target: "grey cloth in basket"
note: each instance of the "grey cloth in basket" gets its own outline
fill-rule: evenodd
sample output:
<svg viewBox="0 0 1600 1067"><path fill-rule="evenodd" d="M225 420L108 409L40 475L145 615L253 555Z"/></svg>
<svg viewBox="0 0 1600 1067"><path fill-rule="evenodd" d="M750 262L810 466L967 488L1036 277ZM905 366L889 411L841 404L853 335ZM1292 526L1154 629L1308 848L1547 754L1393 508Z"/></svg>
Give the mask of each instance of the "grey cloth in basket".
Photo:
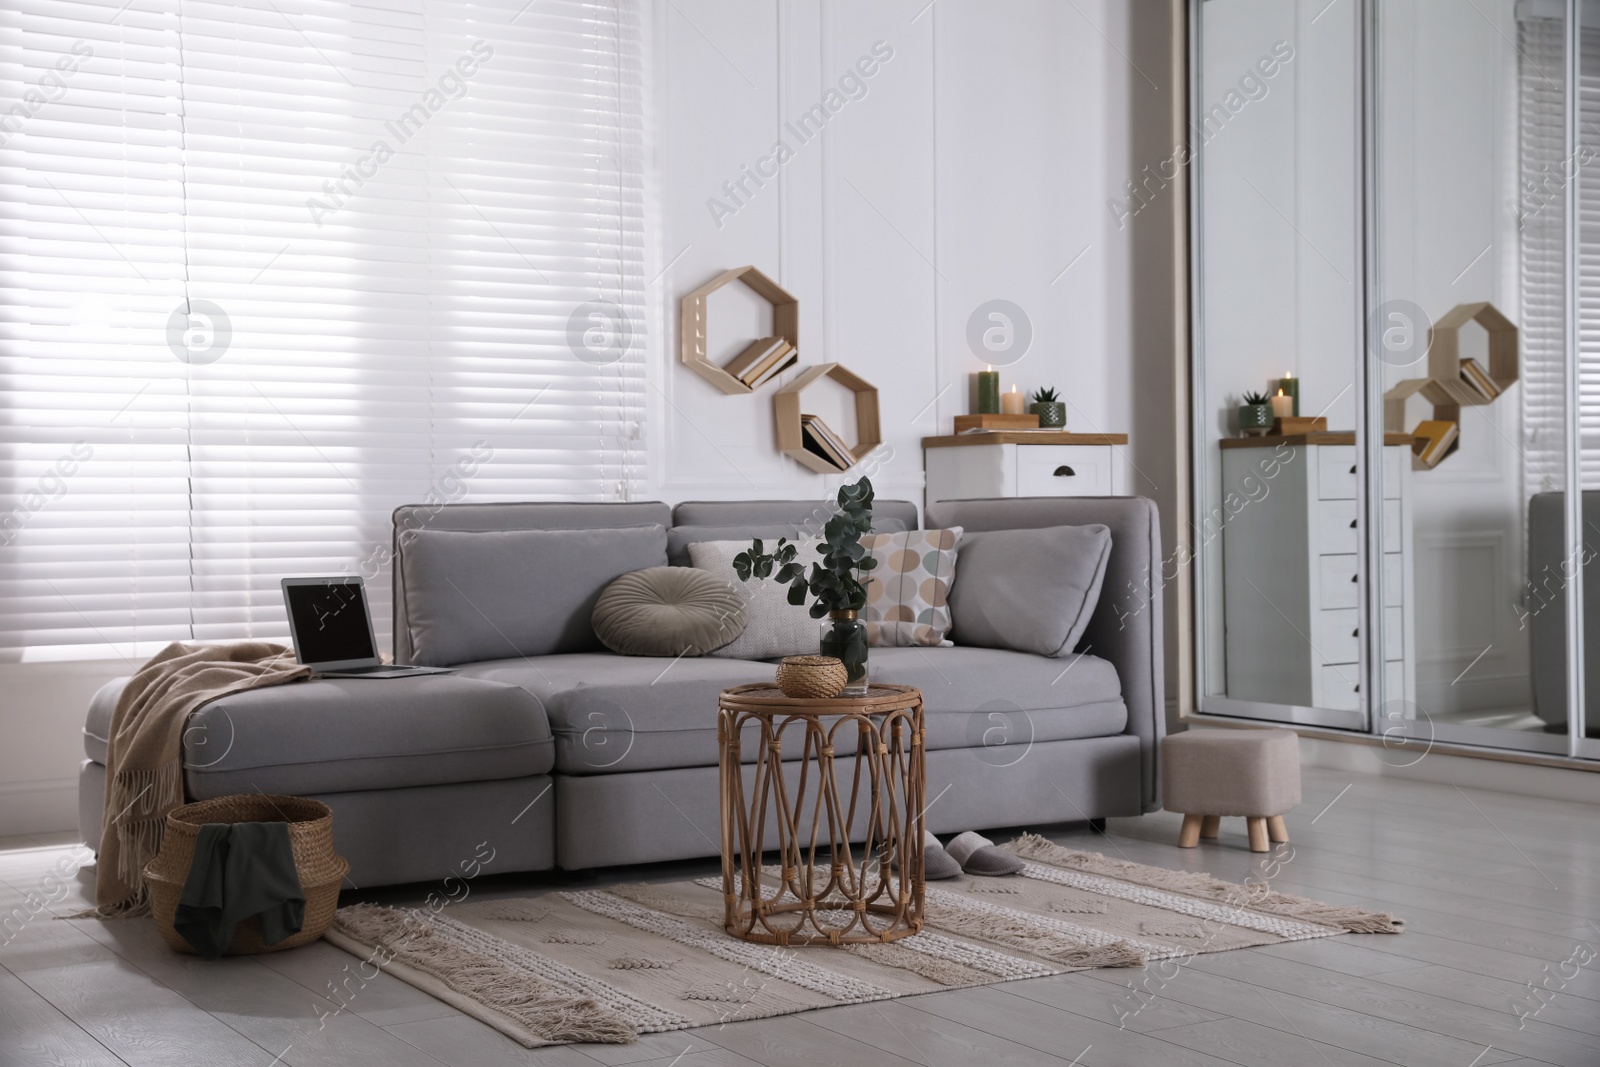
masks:
<svg viewBox="0 0 1600 1067"><path fill-rule="evenodd" d="M1111 536L1107 525L1092 525L967 532L958 550L956 575L950 596L954 643L1060 657L1073 654L1097 607L1111 549Z"/></svg>
<svg viewBox="0 0 1600 1067"><path fill-rule="evenodd" d="M252 916L258 916L266 945L277 944L302 929L305 899L295 864L287 822L247 822L231 824L209 823L201 826L187 879L174 915L174 926L204 959L218 959L232 942L237 924Z"/></svg>

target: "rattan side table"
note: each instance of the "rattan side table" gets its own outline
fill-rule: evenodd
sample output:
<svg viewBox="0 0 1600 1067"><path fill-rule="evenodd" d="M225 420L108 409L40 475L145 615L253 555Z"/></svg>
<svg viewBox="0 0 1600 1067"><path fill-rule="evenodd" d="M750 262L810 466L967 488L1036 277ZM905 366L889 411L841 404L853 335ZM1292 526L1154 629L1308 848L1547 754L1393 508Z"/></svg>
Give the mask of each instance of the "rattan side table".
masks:
<svg viewBox="0 0 1600 1067"><path fill-rule="evenodd" d="M724 689L719 700L722 859L726 931L748 941L777 945L885 943L918 933L924 917L923 839L925 799L925 757L922 695L914 687L873 684L867 696L794 700L769 683ZM753 765L742 764L741 732L751 721L759 724L759 750ZM777 868L763 868L762 843L776 846ZM782 756L786 733L802 758L784 765Z"/></svg>

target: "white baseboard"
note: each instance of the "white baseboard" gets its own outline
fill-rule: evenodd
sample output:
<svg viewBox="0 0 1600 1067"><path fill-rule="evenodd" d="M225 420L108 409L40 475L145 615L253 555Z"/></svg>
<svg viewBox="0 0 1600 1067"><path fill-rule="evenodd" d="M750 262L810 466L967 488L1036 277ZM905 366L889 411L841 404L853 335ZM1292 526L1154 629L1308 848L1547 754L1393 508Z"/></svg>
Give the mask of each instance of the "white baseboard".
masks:
<svg viewBox="0 0 1600 1067"><path fill-rule="evenodd" d="M1588 804L1600 804L1600 773L1482 758L1462 757L1431 750L1420 760L1408 755L1404 760L1398 759L1395 752L1380 745L1362 745L1300 736L1301 765L1449 785L1468 785L1480 789Z"/></svg>
<svg viewBox="0 0 1600 1067"><path fill-rule="evenodd" d="M78 779L74 777L0 783L0 837L40 833L51 833L76 829L78 824Z"/></svg>

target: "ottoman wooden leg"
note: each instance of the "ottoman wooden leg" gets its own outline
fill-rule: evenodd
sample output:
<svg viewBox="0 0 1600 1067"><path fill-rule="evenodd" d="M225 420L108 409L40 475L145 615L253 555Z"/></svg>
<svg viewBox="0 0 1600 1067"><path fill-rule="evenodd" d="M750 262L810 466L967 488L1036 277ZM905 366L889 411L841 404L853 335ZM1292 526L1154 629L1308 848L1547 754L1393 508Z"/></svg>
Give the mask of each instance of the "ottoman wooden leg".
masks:
<svg viewBox="0 0 1600 1067"><path fill-rule="evenodd" d="M1269 817L1267 821L1268 834L1272 842L1287 843L1289 838L1285 821L1283 815Z"/></svg>
<svg viewBox="0 0 1600 1067"><path fill-rule="evenodd" d="M1185 814L1178 842L1179 847L1186 848L1192 848L1196 846L1201 832L1202 816L1197 814Z"/></svg>
<svg viewBox="0 0 1600 1067"><path fill-rule="evenodd" d="M1207 815L1203 817L1200 835L1202 839L1214 840L1218 838L1220 826L1220 816Z"/></svg>
<svg viewBox="0 0 1600 1067"><path fill-rule="evenodd" d="M1265 817L1248 817L1247 821L1249 841L1251 851L1261 853L1269 851L1267 821Z"/></svg>

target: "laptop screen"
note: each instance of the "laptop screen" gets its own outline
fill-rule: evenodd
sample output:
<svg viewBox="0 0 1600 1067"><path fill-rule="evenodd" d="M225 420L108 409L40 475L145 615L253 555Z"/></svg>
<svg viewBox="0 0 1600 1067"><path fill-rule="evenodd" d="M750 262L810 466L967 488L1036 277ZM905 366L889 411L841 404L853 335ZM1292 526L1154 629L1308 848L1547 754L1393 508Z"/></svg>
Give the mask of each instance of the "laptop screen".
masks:
<svg viewBox="0 0 1600 1067"><path fill-rule="evenodd" d="M298 660L305 665L376 659L363 588L359 580L343 581L332 577L323 583L286 585L284 591L293 626Z"/></svg>

